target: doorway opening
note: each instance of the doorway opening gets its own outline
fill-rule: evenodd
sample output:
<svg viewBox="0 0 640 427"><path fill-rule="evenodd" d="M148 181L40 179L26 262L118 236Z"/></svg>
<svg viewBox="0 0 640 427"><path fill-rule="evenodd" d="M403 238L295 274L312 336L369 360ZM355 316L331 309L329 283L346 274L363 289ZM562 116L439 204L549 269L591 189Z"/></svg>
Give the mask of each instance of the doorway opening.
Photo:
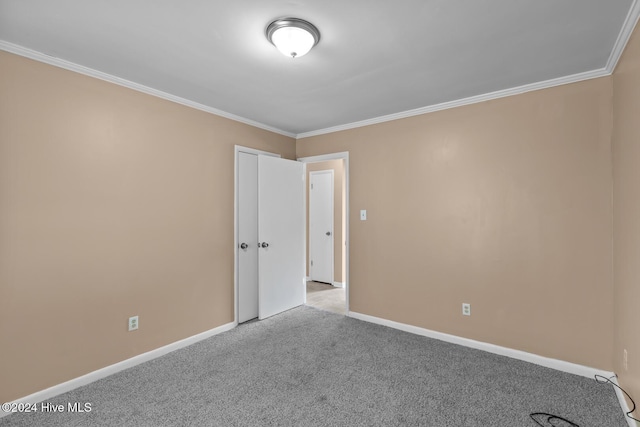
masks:
<svg viewBox="0 0 640 427"><path fill-rule="evenodd" d="M307 214L306 249L306 272L307 276L306 297L306 305L341 314L348 314L348 273L349 269L348 242L348 175L348 152L323 155L297 159L306 164L306 210Z"/></svg>
<svg viewBox="0 0 640 427"><path fill-rule="evenodd" d="M271 313L261 314L261 301L277 303L299 295L300 300L290 304L289 308L306 303L322 309L349 314L349 223L349 161L348 152L301 158L296 161L277 159L280 155L236 145L235 149L234 242L234 318L236 324L267 316ZM300 224L300 247L285 257L288 261L297 260L293 264L300 266L300 270L289 268L265 268L265 272L300 271L285 281L279 279L271 282L282 284L286 282L287 289L281 292L261 285L264 272L260 269L268 263L258 262L258 268L252 276L246 266L247 256L251 251L258 251L259 255L267 257L274 254L277 247L294 247L298 245L282 244L273 244L280 235L272 236L262 236L262 232L267 229L260 224L257 237L254 230L244 237L244 231L253 228L244 226L241 213L248 211L241 208L241 188L244 182L254 182L257 177L260 189L262 178L252 175L248 181L240 178L242 167L242 158L247 159L261 156L265 165L272 163L297 163L300 168L297 176L303 176L303 180L299 181L293 176L286 177L285 182L299 182L301 190L299 202L292 200L290 196L285 200L275 201L273 205L281 207L287 211L287 215L276 214L285 217L295 211L299 212L293 218L289 217L279 228L283 229L298 228L296 224ZM327 230L334 239L334 254L331 258L333 275L323 279L327 283L311 282L308 269L309 264L308 227L308 199L304 193L309 193L305 185L309 183L308 172L319 164L328 161L336 161L340 172L339 187L334 196L338 195L339 203L334 203L334 210L338 210L339 214L333 225L333 230ZM250 289L243 285L245 279L258 275L258 294L257 298L258 314L255 313L255 280L250 280L251 285ZM274 189L274 196L293 193L289 190L281 191L285 186L281 185ZM331 310L327 305L327 299L338 299L337 310ZM251 314L239 316L245 306L249 302ZM247 292L254 296L246 298ZM267 156L275 160L264 160ZM258 201L269 198L258 197ZM253 266L255 260L250 256ZM255 224L255 218L250 221ZM249 211L256 211L253 207Z"/></svg>
<svg viewBox="0 0 640 427"><path fill-rule="evenodd" d="M306 288L306 305L323 310L345 315L347 314L346 303L346 293L344 288L336 287L330 284L308 280Z"/></svg>

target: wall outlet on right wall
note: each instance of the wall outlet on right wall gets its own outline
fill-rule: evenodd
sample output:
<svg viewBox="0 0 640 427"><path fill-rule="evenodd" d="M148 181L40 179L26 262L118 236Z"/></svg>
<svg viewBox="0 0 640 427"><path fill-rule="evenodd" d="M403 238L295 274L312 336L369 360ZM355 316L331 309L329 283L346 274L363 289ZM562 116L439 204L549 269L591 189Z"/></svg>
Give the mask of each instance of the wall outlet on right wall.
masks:
<svg viewBox="0 0 640 427"><path fill-rule="evenodd" d="M138 329L139 325L139 317L137 316L133 316L128 319L128 331L133 331Z"/></svg>
<svg viewBox="0 0 640 427"><path fill-rule="evenodd" d="M471 311L470 304L468 303L463 303L462 306L462 314L468 316L472 315L471 314Z"/></svg>

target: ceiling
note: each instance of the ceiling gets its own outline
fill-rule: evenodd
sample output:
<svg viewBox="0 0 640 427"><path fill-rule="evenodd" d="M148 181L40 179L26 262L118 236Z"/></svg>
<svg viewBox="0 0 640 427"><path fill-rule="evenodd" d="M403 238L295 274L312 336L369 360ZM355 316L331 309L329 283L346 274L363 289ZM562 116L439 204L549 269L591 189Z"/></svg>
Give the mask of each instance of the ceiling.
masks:
<svg viewBox="0 0 640 427"><path fill-rule="evenodd" d="M0 48L112 81L283 134L302 137L562 83L610 74L637 20L640 8L635 0L239 0L0 0ZM321 32L321 42L306 56L294 59L283 56L265 37L265 29L272 20L289 15L311 21Z"/></svg>

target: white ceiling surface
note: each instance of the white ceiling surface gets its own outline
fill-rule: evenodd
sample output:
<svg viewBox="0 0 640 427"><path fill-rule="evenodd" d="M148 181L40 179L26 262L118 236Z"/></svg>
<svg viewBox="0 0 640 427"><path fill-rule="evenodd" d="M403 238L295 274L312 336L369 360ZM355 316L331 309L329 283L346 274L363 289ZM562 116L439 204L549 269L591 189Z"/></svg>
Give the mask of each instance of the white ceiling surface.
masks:
<svg viewBox="0 0 640 427"><path fill-rule="evenodd" d="M303 136L348 126L354 123L544 81L605 69L621 34L637 21L637 0L236 0L0 0L0 48L10 51L40 53L132 82L237 118L290 136ZM265 39L265 28L273 20L287 15L311 21L321 31L321 42L306 56L294 59L283 56Z"/></svg>

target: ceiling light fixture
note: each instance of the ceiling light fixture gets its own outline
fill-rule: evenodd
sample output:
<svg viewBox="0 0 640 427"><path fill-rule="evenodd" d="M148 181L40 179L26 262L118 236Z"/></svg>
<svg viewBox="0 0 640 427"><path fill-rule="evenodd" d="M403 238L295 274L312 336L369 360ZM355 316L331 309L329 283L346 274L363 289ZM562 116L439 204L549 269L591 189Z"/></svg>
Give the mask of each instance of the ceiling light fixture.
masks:
<svg viewBox="0 0 640 427"><path fill-rule="evenodd" d="M317 28L313 24L301 19L288 17L273 21L266 29L266 38L286 56L294 58L303 56L320 41L320 34Z"/></svg>

